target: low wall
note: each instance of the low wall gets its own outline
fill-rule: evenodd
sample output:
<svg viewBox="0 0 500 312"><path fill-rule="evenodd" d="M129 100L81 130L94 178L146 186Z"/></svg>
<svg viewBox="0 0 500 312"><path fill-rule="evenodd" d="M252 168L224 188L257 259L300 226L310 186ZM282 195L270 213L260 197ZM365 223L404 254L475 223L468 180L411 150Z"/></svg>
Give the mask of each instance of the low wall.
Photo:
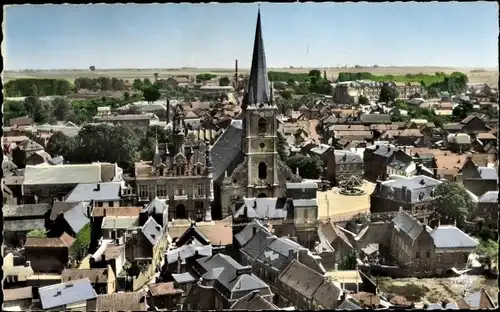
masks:
<svg viewBox="0 0 500 312"><path fill-rule="evenodd" d="M403 278L410 277L408 271L408 270L396 266L376 265L362 265L364 266L360 266L361 271L367 275L368 276L384 276L394 278Z"/></svg>

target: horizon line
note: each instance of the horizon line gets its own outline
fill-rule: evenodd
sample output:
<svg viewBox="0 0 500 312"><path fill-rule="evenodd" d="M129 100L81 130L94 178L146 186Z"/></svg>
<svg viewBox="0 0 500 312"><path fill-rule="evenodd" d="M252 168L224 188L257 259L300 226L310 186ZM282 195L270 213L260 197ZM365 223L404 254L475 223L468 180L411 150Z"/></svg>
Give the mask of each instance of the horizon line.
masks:
<svg viewBox="0 0 500 312"><path fill-rule="evenodd" d="M268 67L267 70L276 69L286 70L293 69L347 69L365 69L388 68L431 68L454 69L471 69L491 71L498 70L498 67L464 66L438 66L416 65L394 66L385 66L377 65L377 67L371 66L363 66L359 67L351 66L345 67L329 66L302 66L280 67ZM97 68L92 72L119 70L165 70L169 71L184 70L197 70L216 71L220 70L229 71L236 69L229 67L194 67L184 66L182 67L151 67L147 68L135 67L126 67L104 68ZM90 71L89 68L35 68L24 68L22 69L4 69L3 73L9 72L32 71L55 71L59 70L72 71ZM238 70L248 71L251 68L238 67Z"/></svg>

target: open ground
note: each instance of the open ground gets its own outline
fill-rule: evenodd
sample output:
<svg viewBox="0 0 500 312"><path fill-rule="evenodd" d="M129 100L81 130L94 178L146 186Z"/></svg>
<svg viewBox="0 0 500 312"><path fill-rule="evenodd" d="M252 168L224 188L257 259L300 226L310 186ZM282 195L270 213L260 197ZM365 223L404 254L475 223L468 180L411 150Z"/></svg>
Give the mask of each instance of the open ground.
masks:
<svg viewBox="0 0 500 312"><path fill-rule="evenodd" d="M195 75L208 72L221 76L229 76L234 74L234 69L198 68L182 68L178 69L119 69L97 70L93 72L86 70L45 70L25 72L3 71L3 82L15 79L24 78L43 78L66 79L72 82L78 77L91 77L107 76L127 80L132 80L136 78L154 78L154 73L159 73L160 77L168 77L174 75ZM480 83L497 84L499 78L498 69L492 68L462 68L440 67L383 67L371 68L317 68L322 71L326 71L328 78L337 77L340 72L368 72L377 75L395 75L416 74L420 73L425 74L433 74L436 72L442 72L449 74L456 71L462 72L468 76L471 83ZM280 71L294 73L306 73L313 68L269 68L270 71ZM239 69L239 73L248 73L249 69Z"/></svg>

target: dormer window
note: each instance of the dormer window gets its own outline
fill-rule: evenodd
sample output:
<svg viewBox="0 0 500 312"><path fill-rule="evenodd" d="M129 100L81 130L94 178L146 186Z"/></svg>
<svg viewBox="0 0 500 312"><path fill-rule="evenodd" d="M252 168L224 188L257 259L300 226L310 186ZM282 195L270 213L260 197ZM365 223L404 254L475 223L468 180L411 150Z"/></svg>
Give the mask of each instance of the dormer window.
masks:
<svg viewBox="0 0 500 312"><path fill-rule="evenodd" d="M422 192L420 192L418 196L419 200L423 200L424 198L424 193Z"/></svg>

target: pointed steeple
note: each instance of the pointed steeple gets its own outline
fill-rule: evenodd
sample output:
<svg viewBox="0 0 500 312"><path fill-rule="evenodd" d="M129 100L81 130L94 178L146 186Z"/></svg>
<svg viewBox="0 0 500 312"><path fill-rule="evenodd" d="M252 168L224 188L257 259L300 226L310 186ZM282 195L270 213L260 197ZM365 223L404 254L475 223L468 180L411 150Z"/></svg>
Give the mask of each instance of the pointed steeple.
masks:
<svg viewBox="0 0 500 312"><path fill-rule="evenodd" d="M265 103L270 103L269 85L268 81L266 61L263 42L261 24L260 7L259 9L257 19L256 29L251 67L247 91L243 100L242 108L245 109L248 105Z"/></svg>

